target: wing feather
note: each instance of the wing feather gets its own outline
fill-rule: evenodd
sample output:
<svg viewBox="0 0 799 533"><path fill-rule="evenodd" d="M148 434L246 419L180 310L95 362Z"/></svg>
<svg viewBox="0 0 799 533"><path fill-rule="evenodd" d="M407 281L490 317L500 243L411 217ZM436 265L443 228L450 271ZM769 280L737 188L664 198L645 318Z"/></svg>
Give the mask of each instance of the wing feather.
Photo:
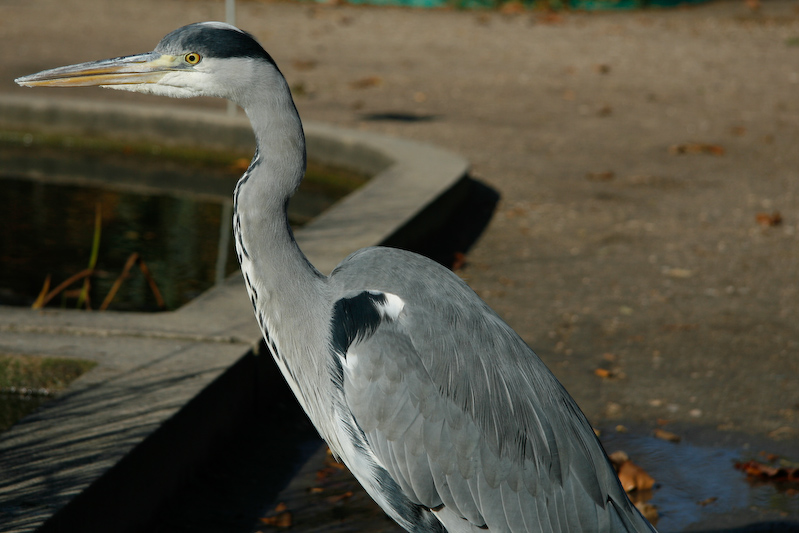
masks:
<svg viewBox="0 0 799 533"><path fill-rule="evenodd" d="M473 529L483 527L499 532L570 531L589 528L599 531L653 531L627 500L588 422L548 369L513 331L453 274L413 255L384 249L356 253L335 274L350 299L373 303L381 293L393 302L402 301L402 311L391 316L382 312L380 323L361 333L352 321L348 322L350 343L338 353L344 353L343 399L380 466L396 481L408 499L432 511L458 531L471 530L453 517L465 518ZM348 277L348 269L378 273L368 287L360 286L372 299L358 296L359 276ZM417 272L412 278L400 276L407 271ZM336 303L336 309L347 309L349 304ZM393 265L405 263L402 270L392 270ZM613 529L621 523L627 529ZM361 316L374 316L361 310Z"/></svg>

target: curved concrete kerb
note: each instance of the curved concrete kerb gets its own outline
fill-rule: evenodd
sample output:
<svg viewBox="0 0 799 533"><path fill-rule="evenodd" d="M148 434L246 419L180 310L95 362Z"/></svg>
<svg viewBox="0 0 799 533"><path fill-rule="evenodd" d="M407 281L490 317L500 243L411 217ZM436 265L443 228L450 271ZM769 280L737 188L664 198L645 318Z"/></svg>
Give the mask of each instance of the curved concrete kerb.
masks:
<svg viewBox="0 0 799 533"><path fill-rule="evenodd" d="M79 357L98 361L98 366L73 384L67 393L0 436L0 522L6 531L33 531L76 516L72 502L163 426L166 421L180 418L184 406L210 385L231 369L261 340L240 276L234 276L177 311L157 314L38 311L0 306L0 352ZM319 124L305 123L309 156L319 162L347 167L374 175L369 183L335 205L296 234L308 258L323 272L328 272L349 253L364 246L401 241L403 233L413 232L416 216L458 188L468 170L465 159L428 145ZM231 117L215 112L4 96L0 100L0 129L52 131L78 135L92 134L120 138L167 138L171 143L245 148L253 146L253 136L245 116ZM137 495L136 521L143 522L167 495L171 486L166 484L164 489ZM206 432L215 424L224 432L226 413L204 421ZM185 472L194 456L173 467ZM113 531L135 530L134 522L127 529L116 521ZM203 443L193 442L194 448L201 449Z"/></svg>

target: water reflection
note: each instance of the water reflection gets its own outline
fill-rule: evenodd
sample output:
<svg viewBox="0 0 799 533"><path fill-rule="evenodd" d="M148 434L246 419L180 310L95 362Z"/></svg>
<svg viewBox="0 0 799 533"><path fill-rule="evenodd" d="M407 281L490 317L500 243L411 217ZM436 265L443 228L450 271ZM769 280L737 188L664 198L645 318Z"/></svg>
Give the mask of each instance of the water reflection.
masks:
<svg viewBox="0 0 799 533"><path fill-rule="evenodd" d="M0 304L29 306L35 301L48 274L52 276L51 288L89 267L97 204L102 212L102 235L96 275L91 278L92 309L100 305L132 253L138 253L150 270L169 309L178 308L237 269L230 231L230 201L236 181L248 164L247 154L146 144L119 144L104 139L59 137L0 131L0 208L5 216L0 224ZM367 177L339 169L331 169L309 162L307 177L290 204L289 219L294 227L304 223L365 182ZM158 306L145 277L134 267L109 308L113 310L157 311ZM74 306L76 302L56 297L50 305Z"/></svg>
<svg viewBox="0 0 799 533"><path fill-rule="evenodd" d="M660 531L681 531L692 524L711 522L718 516L728 516L742 511L759 510L776 512L778 517L783 514L793 516L799 515L799 499L779 490L776 484L751 484L744 474L734 468L735 463L744 459L753 452L732 446L704 446L683 442L676 444L645 435L630 433L625 434L608 432L603 434L602 441L607 451L624 450L632 460L644 468L657 482L650 502L658 507L660 515L657 525Z"/></svg>
<svg viewBox="0 0 799 533"><path fill-rule="evenodd" d="M237 269L230 239L218 265L220 231L227 226L222 224L223 202L202 201L188 197L142 194L73 185L47 183L22 179L2 179L0 183L0 208L7 216L0 233L0 249L4 258L0 263L0 304L30 305L38 294L47 275L52 275L53 286L87 267L91 253L96 205L101 207L102 233L96 275L92 279L92 305L96 308L108 292L131 254L139 253L154 277L168 308L176 309L215 283L219 265L226 276ZM131 270L131 276L122 285L110 308L118 310L156 310L157 305L146 280L137 270ZM62 302L56 297L56 306Z"/></svg>

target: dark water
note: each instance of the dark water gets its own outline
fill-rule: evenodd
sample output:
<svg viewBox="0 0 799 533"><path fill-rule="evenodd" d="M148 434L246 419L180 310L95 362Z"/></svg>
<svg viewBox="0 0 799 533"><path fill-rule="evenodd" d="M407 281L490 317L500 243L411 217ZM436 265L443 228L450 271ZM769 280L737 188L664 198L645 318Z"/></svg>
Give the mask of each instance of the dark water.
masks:
<svg viewBox="0 0 799 533"><path fill-rule="evenodd" d="M6 430L23 417L37 410L40 406L52 397L45 395L34 395L9 391L9 392L0 391L0 433Z"/></svg>
<svg viewBox="0 0 799 533"><path fill-rule="evenodd" d="M208 162L189 157L179 160L143 155L34 146L0 145L0 295L0 304L30 306L41 291L48 274L51 278L50 289L89 267L97 208L101 213L101 238L96 273L91 277L90 308L99 308L130 256L137 252L151 273L168 309L180 307L237 269L230 225L230 205L233 188L247 164L247 159ZM311 167L302 188L291 202L289 216L294 226L304 223L365 181L363 177L341 176L341 171ZM159 307L146 277L134 266L108 308L112 310L158 311ZM83 285L81 280L52 300L50 306L76 307L77 299L73 294Z"/></svg>
<svg viewBox="0 0 799 533"><path fill-rule="evenodd" d="M732 531L745 524L762 524L753 527L753 531L789 531L791 527L770 525L768 529L764 523L791 523L799 517L799 496L792 491L798 488L766 482L753 482L742 472L735 468L735 463L750 459L765 460L758 452L775 450L775 442L756 442L747 436L729 436L716 431L674 443L655 438L649 434L637 432L621 434L610 431L603 433L601 439L608 453L622 449L655 479L657 484L646 500L657 507L660 515L657 525L660 532L693 531ZM794 456L788 448L786 459L799 460L799 449ZM719 441L723 436L727 442Z"/></svg>
<svg viewBox="0 0 799 533"><path fill-rule="evenodd" d="M101 236L96 275L91 280L92 305L96 309L111 288L131 254L138 253L151 272L168 307L176 308L195 297L213 284L216 278L218 245L221 231L230 231L221 225L223 210L222 202L199 201L190 197L128 193L92 187L49 183L24 179L2 179L0 183L0 211L6 214L0 233L0 248L4 257L0 264L0 302L29 306L38 294L46 277L51 276L51 288L89 266L95 227L95 210L99 208L101 213ZM125 281L110 308L120 310L157 310L156 301L145 277L134 267L129 278ZM223 265L225 275L236 270L235 254L230 243ZM71 299L55 298L54 304L71 303Z"/></svg>

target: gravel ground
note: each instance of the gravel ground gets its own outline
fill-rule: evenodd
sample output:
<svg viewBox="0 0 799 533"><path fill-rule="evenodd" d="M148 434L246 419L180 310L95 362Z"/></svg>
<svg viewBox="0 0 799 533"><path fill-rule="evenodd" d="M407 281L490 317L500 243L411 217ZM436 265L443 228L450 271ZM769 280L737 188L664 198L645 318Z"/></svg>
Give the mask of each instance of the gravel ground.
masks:
<svg viewBox="0 0 799 533"><path fill-rule="evenodd" d="M746 440L799 457L799 54L799 3L763 0L758 11L737 0L666 11L555 14L434 11L268 2L239 2L238 25L255 34L278 62L294 90L302 118L427 141L460 153L472 161L472 176L500 196L493 219L471 249L459 274L520 333L554 371L596 426L611 428L620 422L649 432L660 421L705 441ZM12 78L54 66L150 50L165 33L188 22L224 17L224 3L207 1L10 0L0 4L0 93L35 94L13 85ZM145 102L150 105L225 107L211 100L175 101L93 89L64 89L59 96Z"/></svg>

